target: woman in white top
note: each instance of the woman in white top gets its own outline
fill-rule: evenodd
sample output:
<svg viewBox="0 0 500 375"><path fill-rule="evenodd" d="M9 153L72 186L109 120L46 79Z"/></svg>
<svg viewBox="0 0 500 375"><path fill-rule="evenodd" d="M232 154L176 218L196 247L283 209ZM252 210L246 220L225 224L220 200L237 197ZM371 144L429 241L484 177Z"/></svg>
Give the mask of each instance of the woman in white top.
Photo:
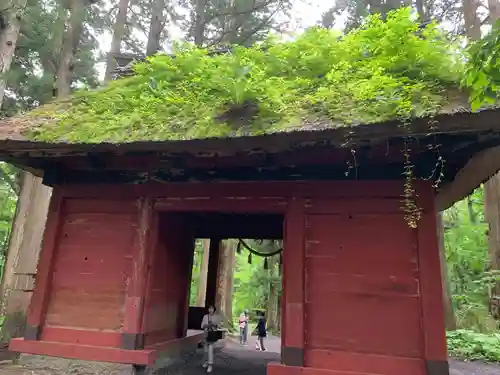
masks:
<svg viewBox="0 0 500 375"><path fill-rule="evenodd" d="M201 327L205 332L205 336L204 345L205 353L203 367L207 369L207 373L212 372L212 368L214 360L214 350L213 346L216 340L212 337L220 327L222 321L221 317L217 314L214 306L209 306L208 310L208 314L204 315L202 322Z"/></svg>

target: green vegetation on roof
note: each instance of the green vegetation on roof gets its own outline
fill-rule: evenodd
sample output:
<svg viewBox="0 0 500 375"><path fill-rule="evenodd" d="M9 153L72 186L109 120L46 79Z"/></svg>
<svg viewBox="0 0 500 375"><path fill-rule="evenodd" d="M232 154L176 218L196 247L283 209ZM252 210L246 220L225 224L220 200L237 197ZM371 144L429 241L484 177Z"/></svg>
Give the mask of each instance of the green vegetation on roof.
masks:
<svg viewBox="0 0 500 375"><path fill-rule="evenodd" d="M438 112L444 100L445 91L450 85L457 87L463 68L456 50L434 24L421 29L408 8L392 12L386 21L373 17L368 18L362 27L344 35L320 28L310 29L293 41L285 42L272 39L252 48L235 47L231 54L209 55L207 51L188 45L176 47L175 58L161 54L135 66L136 75L118 80L99 90L77 92L68 101L40 107L28 114L28 120L37 125L27 135L30 139L42 141L90 142L126 142L142 140L173 140L269 133L321 122L323 127L375 122L398 118L406 119Z"/></svg>

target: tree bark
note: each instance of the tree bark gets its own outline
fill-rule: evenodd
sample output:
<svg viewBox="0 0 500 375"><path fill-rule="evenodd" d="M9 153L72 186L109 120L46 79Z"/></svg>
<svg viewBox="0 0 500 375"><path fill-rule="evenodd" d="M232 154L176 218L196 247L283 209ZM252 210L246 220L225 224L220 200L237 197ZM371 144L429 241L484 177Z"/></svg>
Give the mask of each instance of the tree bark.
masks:
<svg viewBox="0 0 500 375"><path fill-rule="evenodd" d="M111 45L107 59L107 66L104 80L107 82L111 80L112 74L116 66L116 62L112 54L118 54L121 50L121 43L123 39L125 32L125 27L127 18L127 14L130 0L119 0L118 11L113 28L113 35Z"/></svg>
<svg viewBox="0 0 500 375"><path fill-rule="evenodd" d="M228 250L227 241L222 241L220 247L219 261L217 279L217 285L216 302L215 300L216 307L220 314L225 316L226 298L226 283L229 271L228 262Z"/></svg>
<svg viewBox="0 0 500 375"><path fill-rule="evenodd" d="M232 316L227 314L231 313L232 308L229 308L230 304L232 307L232 293L228 293L231 288L232 290L232 278L234 258L234 249L230 241L226 240L221 243L219 262L219 270L217 280L217 290L216 307L220 314L224 316L225 324L232 322Z"/></svg>
<svg viewBox="0 0 500 375"><path fill-rule="evenodd" d="M161 33L163 29L163 24L165 20L165 0L154 0L152 7L152 14L149 31L146 53L147 57L153 55L160 50L161 40Z"/></svg>
<svg viewBox="0 0 500 375"><path fill-rule="evenodd" d="M500 269L500 173L494 176L484 184L484 195L485 215L488 226L488 251L491 271L496 271ZM498 309L498 305L497 301L500 300L500 284L498 281L493 287L491 291L490 309L495 316L499 315L500 311L495 311Z"/></svg>
<svg viewBox="0 0 500 375"><path fill-rule="evenodd" d="M233 301L234 271L236 259L236 249L237 241L230 239L232 240L227 240L228 252L227 256L228 270L228 275L226 283L226 289L225 308L224 310L230 326L231 328L233 325L233 308Z"/></svg>
<svg viewBox="0 0 500 375"><path fill-rule="evenodd" d="M490 263L490 270L495 271L500 270L500 172L489 179L484 185L484 199L485 217L488 224L488 251ZM497 320L500 315L499 305L500 297L500 282L498 282L492 287L490 301L490 311ZM500 4L498 0L488 0L489 14L489 23L493 25L500 17Z"/></svg>
<svg viewBox="0 0 500 375"><path fill-rule="evenodd" d="M21 25L22 14L27 4L27 0L17 0L12 3L12 10L6 12L4 21L6 22L6 27L2 30L0 30L0 109L1 109L5 92L6 84L6 75L10 69L14 55Z"/></svg>
<svg viewBox="0 0 500 375"><path fill-rule="evenodd" d="M203 242L203 249L202 262L200 268L200 272L198 282L198 287L196 299L196 306L205 307L206 303L206 297L207 281L208 269L210 250L210 240L206 239Z"/></svg>
<svg viewBox="0 0 500 375"><path fill-rule="evenodd" d="M488 0L489 18L489 20L491 24L495 23L499 18L500 20L500 1L496 0Z"/></svg>
<svg viewBox="0 0 500 375"><path fill-rule="evenodd" d="M446 259L446 253L444 237L444 231L442 214L441 212L437 214L437 223L438 243L440 262L442 286L443 300L445 316L445 321L447 330L456 330L456 322L453 309L452 300L449 288L447 268Z"/></svg>
<svg viewBox="0 0 500 375"><path fill-rule="evenodd" d="M267 324L269 330L273 330L277 328L278 314L278 289L276 283L274 279L275 275L277 260L277 256L273 256L268 258L268 263L269 281L269 295L267 307Z"/></svg>
<svg viewBox="0 0 500 375"><path fill-rule="evenodd" d="M30 300L37 271L38 258L41 247L52 188L42 185L40 178L34 176L28 172L21 172L21 189L16 209L16 214L14 219L8 248L4 274L1 287L3 297L2 312L6 319L3 331L3 339L6 340L23 334L24 319Z"/></svg>
<svg viewBox="0 0 500 375"><path fill-rule="evenodd" d="M467 36L472 40L477 40L481 38L481 29L480 31L481 24L477 12L479 4L478 0L463 0L463 10L466 32Z"/></svg>
<svg viewBox="0 0 500 375"><path fill-rule="evenodd" d="M424 0L416 0L416 5L417 11L419 15L419 21L422 22L428 21L429 18L427 14Z"/></svg>
<svg viewBox="0 0 500 375"><path fill-rule="evenodd" d="M206 8L207 4L207 0L196 0L194 29L193 31L194 41L195 45L199 46L203 46L205 40Z"/></svg>
<svg viewBox="0 0 500 375"><path fill-rule="evenodd" d="M470 194L467 198L467 203L469 218L471 224L476 224L477 222L477 215L475 211L474 212L473 202L471 197Z"/></svg>
<svg viewBox="0 0 500 375"><path fill-rule="evenodd" d="M71 91L71 86L73 78L73 72L75 63L74 58L76 52L82 35L85 17L85 8L86 4L85 0L70 0L70 14L66 32L64 36L60 60L57 72L56 84L57 96L59 98L64 98L70 95Z"/></svg>
<svg viewBox="0 0 500 375"><path fill-rule="evenodd" d="M18 327L24 319L29 303L37 270L38 257L41 247L52 189L42 184L42 180L25 171L22 175L21 193L19 198L8 250L4 278L2 283L3 309L6 313L6 335L11 336L21 334L23 330ZM83 24L85 17L85 7L87 3L85 0L71 0L70 9L69 24L64 36L60 62L57 72L56 85L58 97L66 97L70 94L74 59L74 55L78 47L83 29ZM11 324L8 320L16 322Z"/></svg>

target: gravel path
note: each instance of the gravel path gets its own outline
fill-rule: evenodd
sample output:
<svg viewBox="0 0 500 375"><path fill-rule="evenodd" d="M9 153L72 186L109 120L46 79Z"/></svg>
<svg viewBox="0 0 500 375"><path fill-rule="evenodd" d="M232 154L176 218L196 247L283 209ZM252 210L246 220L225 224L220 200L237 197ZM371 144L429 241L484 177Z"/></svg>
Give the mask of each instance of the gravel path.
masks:
<svg viewBox="0 0 500 375"><path fill-rule="evenodd" d="M268 351L264 352L257 352L254 347L255 343L254 338L251 338L249 345L242 347L229 339L225 347L217 354L214 369L214 373L218 375L265 375L267 364L271 362L279 361L280 338L269 338L266 343ZM37 357L28 357L28 364L23 366L5 365L0 365L0 375L131 375L132 371L129 366L111 365ZM187 357L159 371L157 375L201 375L205 373L200 365L203 353L199 351L194 355ZM456 360L450 360L451 375L500 375L500 365L490 365L478 362L464 362Z"/></svg>

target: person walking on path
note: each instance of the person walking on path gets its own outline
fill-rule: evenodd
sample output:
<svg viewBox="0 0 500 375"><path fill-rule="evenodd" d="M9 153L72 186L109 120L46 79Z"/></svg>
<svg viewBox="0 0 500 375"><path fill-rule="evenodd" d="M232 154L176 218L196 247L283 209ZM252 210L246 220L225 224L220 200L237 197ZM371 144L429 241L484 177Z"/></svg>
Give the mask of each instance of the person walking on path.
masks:
<svg viewBox="0 0 500 375"><path fill-rule="evenodd" d="M209 306L208 310L208 314L204 315L201 326L205 333L204 348L204 357L203 368L206 368L207 373L211 373L214 363L214 345L218 338L218 330L220 327L222 321L221 317L217 314L214 306Z"/></svg>
<svg viewBox="0 0 500 375"><path fill-rule="evenodd" d="M240 345L247 345L248 337L248 325L249 319L248 314L248 310L245 309L243 313L240 315L239 319L240 339Z"/></svg>
<svg viewBox="0 0 500 375"><path fill-rule="evenodd" d="M266 351L266 349L264 343L264 338L268 336L267 335L266 320L264 314L260 314L258 322L256 329L257 337L256 346L256 350Z"/></svg>

